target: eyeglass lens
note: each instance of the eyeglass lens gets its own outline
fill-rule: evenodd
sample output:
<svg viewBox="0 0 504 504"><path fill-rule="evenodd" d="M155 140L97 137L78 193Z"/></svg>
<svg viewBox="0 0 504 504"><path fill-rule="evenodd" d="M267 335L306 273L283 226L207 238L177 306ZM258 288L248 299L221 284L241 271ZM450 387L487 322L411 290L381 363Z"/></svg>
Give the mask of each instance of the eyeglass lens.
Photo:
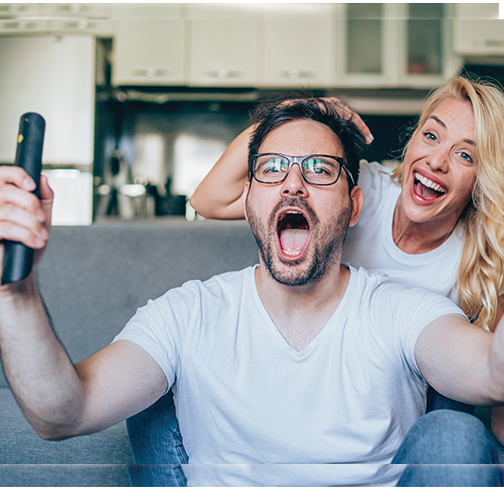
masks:
<svg viewBox="0 0 504 504"><path fill-rule="evenodd" d="M310 183L322 185L334 183L338 179L340 172L340 165L338 161L330 157L322 156L314 156L303 159L301 166L302 173L306 181ZM255 159L254 172L257 179L262 182L272 183L282 181L286 177L291 165L290 159L280 156L261 156Z"/></svg>

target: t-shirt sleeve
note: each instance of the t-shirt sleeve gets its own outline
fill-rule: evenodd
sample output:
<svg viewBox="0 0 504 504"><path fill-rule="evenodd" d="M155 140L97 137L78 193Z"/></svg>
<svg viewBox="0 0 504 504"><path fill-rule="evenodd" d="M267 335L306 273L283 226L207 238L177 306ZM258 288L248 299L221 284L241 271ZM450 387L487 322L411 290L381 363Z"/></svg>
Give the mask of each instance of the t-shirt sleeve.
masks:
<svg viewBox="0 0 504 504"><path fill-rule="evenodd" d="M420 334L429 323L442 316L450 314L459 314L465 317L463 311L449 299L442 295L424 288L412 287L391 281L386 281L383 287L386 291L387 305L384 310L384 305L374 307L376 317L381 317L384 327L392 327L389 342L390 348L394 354L399 356L403 363L421 380L425 380L418 367L415 357L415 345Z"/></svg>
<svg viewBox="0 0 504 504"><path fill-rule="evenodd" d="M149 300L145 306L139 309L113 341L126 340L136 343L149 353L160 366L165 374L168 382L168 389L175 383L180 364L180 353L182 348L184 336L187 332L194 311L190 308L199 305L196 301L197 289L184 286L170 291L155 300Z"/></svg>

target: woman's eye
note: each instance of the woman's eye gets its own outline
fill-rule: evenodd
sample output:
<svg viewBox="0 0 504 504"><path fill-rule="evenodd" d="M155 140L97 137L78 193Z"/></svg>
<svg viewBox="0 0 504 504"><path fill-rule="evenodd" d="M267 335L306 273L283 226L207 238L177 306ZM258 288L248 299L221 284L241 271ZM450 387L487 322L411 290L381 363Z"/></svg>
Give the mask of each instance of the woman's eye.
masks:
<svg viewBox="0 0 504 504"><path fill-rule="evenodd" d="M461 154L460 152L460 157L461 157L465 160L471 163L473 162L473 160L471 156L467 153L466 152L462 152Z"/></svg>
<svg viewBox="0 0 504 504"><path fill-rule="evenodd" d="M424 135L427 139L434 141L437 141L437 138L433 133L429 132L425 132Z"/></svg>

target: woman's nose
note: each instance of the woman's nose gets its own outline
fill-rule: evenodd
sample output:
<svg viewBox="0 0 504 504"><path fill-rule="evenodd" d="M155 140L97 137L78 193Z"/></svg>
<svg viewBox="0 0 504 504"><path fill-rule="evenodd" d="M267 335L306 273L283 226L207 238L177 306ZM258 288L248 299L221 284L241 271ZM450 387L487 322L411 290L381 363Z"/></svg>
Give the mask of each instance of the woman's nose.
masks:
<svg viewBox="0 0 504 504"><path fill-rule="evenodd" d="M432 170L447 172L449 165L449 153L447 149L440 147L433 152L429 155L427 161Z"/></svg>

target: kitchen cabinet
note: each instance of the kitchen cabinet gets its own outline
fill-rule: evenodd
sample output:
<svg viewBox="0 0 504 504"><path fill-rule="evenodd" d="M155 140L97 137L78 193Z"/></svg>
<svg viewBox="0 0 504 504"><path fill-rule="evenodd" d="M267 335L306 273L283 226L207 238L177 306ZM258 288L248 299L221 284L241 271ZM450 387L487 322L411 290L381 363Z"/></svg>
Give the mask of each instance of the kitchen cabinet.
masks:
<svg viewBox="0 0 504 504"><path fill-rule="evenodd" d="M398 24L399 32L398 36L399 40L398 53L399 63L397 84L412 87L434 87L449 78L458 71L461 61L453 54L451 42L452 20L454 12L453 5L440 3L413 3L411 4L397 4L398 15L401 19Z"/></svg>
<svg viewBox="0 0 504 504"><path fill-rule="evenodd" d="M52 34L75 34L88 33L100 37L111 37L113 32L112 27L112 21L108 19L98 19L88 18L74 19L69 18L65 19L52 19L48 21L48 31Z"/></svg>
<svg viewBox="0 0 504 504"><path fill-rule="evenodd" d="M113 85L184 85L185 30L184 21L179 19L119 19L114 21L114 34L112 80Z"/></svg>
<svg viewBox="0 0 504 504"><path fill-rule="evenodd" d="M40 13L45 16L50 17L62 17L67 18L76 17L93 18L104 19L109 17L111 4L99 3L40 3Z"/></svg>
<svg viewBox="0 0 504 504"><path fill-rule="evenodd" d="M391 48L396 45L396 31L393 20L389 18L387 5L378 3L368 4L338 4L337 13L336 43L337 47L336 66L336 75L333 82L334 85L342 84L348 86L366 86L389 85L393 81L394 58L390 59Z"/></svg>
<svg viewBox="0 0 504 504"><path fill-rule="evenodd" d="M189 68L188 83L194 86L217 87L256 87L258 83L258 22L254 19L195 19L189 21L190 39Z"/></svg>
<svg viewBox="0 0 504 504"><path fill-rule="evenodd" d="M10 17L17 16L21 17L28 16L38 16L40 9L40 4L36 3L2 3L0 6L0 17Z"/></svg>
<svg viewBox="0 0 504 504"><path fill-rule="evenodd" d="M38 112L46 119L46 129L43 156L43 164L70 166L84 166L90 169L93 161L95 89L94 76L95 38L90 36L70 36L64 37L42 36L2 36L0 40L0 108L2 112L0 118L0 161L10 163L14 161L19 120L20 116L27 112Z"/></svg>
<svg viewBox="0 0 504 504"><path fill-rule="evenodd" d="M298 87L318 88L330 86L333 76L336 43L334 39L334 10L332 4L292 4L290 5L277 5L269 9L264 10L260 27L260 85L267 87Z"/></svg>
<svg viewBox="0 0 504 504"><path fill-rule="evenodd" d="M452 54L450 45L452 8L446 4L384 4L375 4L340 4L338 19L338 50L336 83L351 86L416 87L422 88L435 86L455 73L461 61Z"/></svg>
<svg viewBox="0 0 504 504"><path fill-rule="evenodd" d="M504 20L499 19L499 13L498 4L457 4L456 17L454 23L453 46L457 53L468 56L504 56Z"/></svg>
<svg viewBox="0 0 504 504"><path fill-rule="evenodd" d="M6 19L0 19L0 34L14 35L15 34L25 34L43 32L47 31L48 27L48 21L44 19L28 18L21 18Z"/></svg>

